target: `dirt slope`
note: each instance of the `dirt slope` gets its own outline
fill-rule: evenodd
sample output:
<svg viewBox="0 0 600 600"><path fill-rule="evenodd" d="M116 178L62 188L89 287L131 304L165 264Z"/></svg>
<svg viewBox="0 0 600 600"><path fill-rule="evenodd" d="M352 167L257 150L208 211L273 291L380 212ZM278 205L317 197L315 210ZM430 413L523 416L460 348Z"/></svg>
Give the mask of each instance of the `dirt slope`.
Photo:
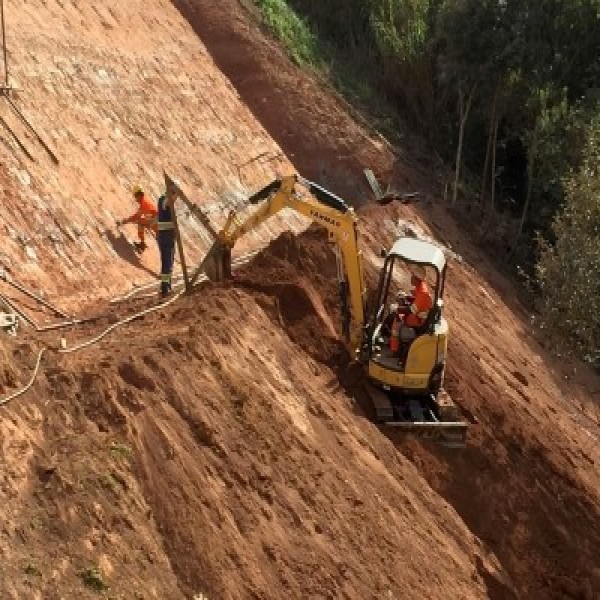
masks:
<svg viewBox="0 0 600 600"><path fill-rule="evenodd" d="M452 261L445 307L452 331L446 384L472 424L465 451L443 450L374 426L363 415L364 401L345 368L347 358L335 333L338 321L333 257L322 237L311 230L298 238L286 235L224 286L208 286L165 309L116 331L95 347L67 357L48 353L32 391L0 410L0 485L0 590L9 598L95 597L91 567L98 567L110 598L190 598L202 592L209 598L339 597L344 598L600 598L600 437L597 406L600 381L579 366L556 361L531 337L528 316L515 299L515 290L466 238L441 205L434 203L420 207L366 207L361 210L361 233L371 282L378 266L377 251L400 233L399 219L441 239L465 259ZM319 94L328 111L309 110L307 101L294 113L289 82L317 89L263 38L249 14L235 2L210 3L197 0L193 4L205 20L193 23L214 57L219 56L219 40L228 40L227 55L240 57L243 69L227 73L257 116L300 132L330 132L307 141L301 156L321 156L333 166L347 154L356 157L337 185L351 177L356 190L362 186L359 168L375 161L437 198L433 184L401 164L395 166L383 144L365 158L365 133L322 88ZM1 381L4 394L24 384L34 367L36 349L43 343L56 346L57 336L23 335L16 344L3 340ZM273 102L262 113L244 89L244 71L248 81L281 81L279 91L289 102ZM191 33L169 3L147 4L155 23ZM98 325L67 332L69 342L96 334ZM131 38L116 26L113 42L127 46ZM309 177L319 176L319 166L305 158ZM271 133L286 152L292 147L282 143L279 125ZM75 25L76 5L66 4L64 9ZM118 313L147 305L135 300ZM256 173L257 187L272 175ZM94 179L86 172L81 181L90 186Z"/></svg>
<svg viewBox="0 0 600 600"><path fill-rule="evenodd" d="M330 367L342 361L341 345L330 333L323 342L316 337L332 326L326 322L318 282L309 282L296 265L268 255L242 273L235 285L207 287L164 313L144 319L95 349L47 367L38 398L15 410L23 419L38 411L45 416L28 425L37 442L27 444L37 479L22 488L12 487L18 500L11 515L5 550L5 590L18 596L31 587L47 598L52 589L75 592L81 585L77 575L91 564L99 564L114 595L133 589L159 597L187 597L202 591L210 598L274 597L448 597L486 597L483 576L497 568L447 503L438 501L412 465L356 411ZM22 574L29 562L42 574L37 578ZM15 448L10 447L3 458L13 464ZM432 570L430 548L436 548L436 566ZM303 340L301 347L293 343L286 332ZM305 264L324 257L305 255ZM125 347L119 340L123 335L132 340ZM52 564L63 555L62 569ZM290 293L302 301L288 302ZM280 274L273 285L273 268Z"/></svg>
<svg viewBox="0 0 600 600"><path fill-rule="evenodd" d="M18 597L31 588L47 598L53 589L83 594L82 572L98 564L112 595L136 589L142 597L190 597L200 591L213 598L302 596L364 598L528 597L591 597L598 537L596 448L581 444L582 429L558 415L559 432L537 419L523 420L502 381L483 377L460 335L454 339L447 386L469 414L478 416L465 451L450 451L408 440L371 424L363 415L363 397L347 382L345 350L331 331L335 316L326 307L336 299L330 271L336 264L320 233L309 232L297 240L287 235L237 274L234 284L206 287L158 314L137 321L97 347L65 359L50 356L40 381L27 401L9 408L2 462L11 466L4 478L3 492L14 499L4 517L8 525L1 542L6 590ZM530 416L556 401L540 387L549 380L542 375L528 394ZM460 288L462 268L453 268L458 277L448 296ZM20 361L30 356L25 346L14 351ZM327 267L315 276L317 263Z"/></svg>
<svg viewBox="0 0 600 600"><path fill-rule="evenodd" d="M0 262L12 270L15 277L53 296L80 298L115 293L132 281L145 281L156 273L157 256L153 243L141 262L127 241L136 238L135 225L118 230L114 222L135 211L130 191L134 183L142 183L154 197L164 188L163 170L180 180L192 200L205 204L217 223L223 218L229 205L291 164L242 102L180 13L167 1L62 2L55 0L6 0L6 11L10 82L16 87L15 102L60 159L57 167L4 101L0 105L0 112L34 156L29 160L4 129L0 146L0 177L2 197ZM203 248L196 226L181 213L188 253L195 262ZM266 243L273 232L265 231L249 244Z"/></svg>
<svg viewBox="0 0 600 600"><path fill-rule="evenodd" d="M197 32L218 66L234 85L245 103L304 176L318 181L357 204L368 198L368 188L361 172L364 167L371 167L379 177L386 176L391 172L395 161L393 149L379 135L358 123L349 112L349 107L342 99L332 94L325 82L307 76L290 62L282 48L274 41L262 33L256 23L260 15L257 10L241 8L238 0L224 0L218 3L202 0L173 0L174 4ZM253 48L249 51L240 52L240 48Z"/></svg>

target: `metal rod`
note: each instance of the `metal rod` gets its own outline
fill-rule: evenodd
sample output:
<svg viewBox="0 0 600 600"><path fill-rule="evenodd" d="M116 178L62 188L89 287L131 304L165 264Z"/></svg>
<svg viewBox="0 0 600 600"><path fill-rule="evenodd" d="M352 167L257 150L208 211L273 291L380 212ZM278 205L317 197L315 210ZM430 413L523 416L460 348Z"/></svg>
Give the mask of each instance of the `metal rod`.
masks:
<svg viewBox="0 0 600 600"><path fill-rule="evenodd" d="M193 215L200 220L202 224L212 237L216 238L218 235L212 225L211 221L200 207L189 200L180 188L177 187L177 195L188 208ZM165 178L168 186L176 187L171 178L165 174Z"/></svg>
<svg viewBox="0 0 600 600"><path fill-rule="evenodd" d="M27 149L23 144L16 134L5 121L4 118L0 117L0 122L8 131L12 136L19 147L30 160L35 161L34 157L30 153Z"/></svg>
<svg viewBox="0 0 600 600"><path fill-rule="evenodd" d="M9 96L5 94L7 100L11 106L14 111L25 124L44 148L51 158L55 164L59 164L59 161L57 157L42 138L20 110Z"/></svg>
<svg viewBox="0 0 600 600"><path fill-rule="evenodd" d="M12 279L7 277L4 281L10 285L54 312L58 315L67 319L71 319L71 316L57 308L36 294L26 288Z"/></svg>
<svg viewBox="0 0 600 600"><path fill-rule="evenodd" d="M43 332L64 328L69 326L90 323L107 317L109 315L97 315L99 316L85 318L81 319L74 319L64 322L56 323L43 326L39 327L40 326L36 327L36 331Z"/></svg>
<svg viewBox="0 0 600 600"><path fill-rule="evenodd" d="M23 319L27 323L36 330L37 326L35 323L32 318L31 318L23 311L12 302L12 300L5 296L0 294L0 300L6 304L9 308Z"/></svg>
<svg viewBox="0 0 600 600"><path fill-rule="evenodd" d="M8 70L7 51L6 42L5 23L4 4L4 0L0 0L0 8L2 24L2 31L3 53L4 62L5 82L5 86L8 87L8 81L9 75Z"/></svg>

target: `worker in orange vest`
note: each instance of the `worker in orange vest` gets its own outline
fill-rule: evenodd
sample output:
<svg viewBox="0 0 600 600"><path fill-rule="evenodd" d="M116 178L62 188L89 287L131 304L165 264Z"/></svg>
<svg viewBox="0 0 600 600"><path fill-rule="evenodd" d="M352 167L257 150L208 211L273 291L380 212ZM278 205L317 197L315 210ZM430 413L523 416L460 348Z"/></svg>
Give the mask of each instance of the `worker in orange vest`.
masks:
<svg viewBox="0 0 600 600"><path fill-rule="evenodd" d="M156 232L157 228L157 208L155 203L146 196L142 187L137 184L133 189L133 194L135 199L139 205L138 210L129 217L117 222L117 227L127 223L137 223L138 227L138 235L139 241L134 244L136 251L141 254L147 247L145 240L145 229L149 229Z"/></svg>
<svg viewBox="0 0 600 600"><path fill-rule="evenodd" d="M426 276L425 268L420 265L412 265L409 267L411 274L411 283L414 292L409 296L404 296L399 299L394 319L392 323L389 343L391 352L399 353L399 363L404 365L410 345L416 336L415 328L421 327L426 321L430 310L434 306L431 294L425 280Z"/></svg>

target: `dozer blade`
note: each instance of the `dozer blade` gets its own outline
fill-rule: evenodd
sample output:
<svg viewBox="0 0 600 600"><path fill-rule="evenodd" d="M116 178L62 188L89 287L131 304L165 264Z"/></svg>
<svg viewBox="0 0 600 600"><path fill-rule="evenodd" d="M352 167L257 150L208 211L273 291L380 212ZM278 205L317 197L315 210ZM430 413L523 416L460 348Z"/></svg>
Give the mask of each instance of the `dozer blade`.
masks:
<svg viewBox="0 0 600 600"><path fill-rule="evenodd" d="M380 423L383 425L393 427L404 432L412 434L424 439L430 440L450 448L462 448L466 447L466 436L467 424L463 422L423 421L398 421L392 420Z"/></svg>
<svg viewBox="0 0 600 600"><path fill-rule="evenodd" d="M452 403L448 394L443 391L439 393L440 403L430 396L418 397L404 397L400 395L392 396L370 383L366 383L365 387L375 411L376 421L381 425L388 426L416 436L436 442L447 447L456 448L466 447L466 433L468 424L459 420L458 408Z"/></svg>

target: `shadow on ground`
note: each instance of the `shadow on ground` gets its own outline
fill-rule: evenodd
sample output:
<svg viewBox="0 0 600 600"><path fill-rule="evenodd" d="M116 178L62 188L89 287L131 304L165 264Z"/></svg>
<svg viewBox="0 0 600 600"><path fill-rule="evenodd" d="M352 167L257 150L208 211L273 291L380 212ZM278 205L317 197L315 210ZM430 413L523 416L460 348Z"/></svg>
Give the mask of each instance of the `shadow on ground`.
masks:
<svg viewBox="0 0 600 600"><path fill-rule="evenodd" d="M130 243L122 232L117 235L111 231L107 231L105 235L107 241L118 256L123 260L129 263L135 267L149 274L154 278L156 278L156 273L143 264L131 243Z"/></svg>

